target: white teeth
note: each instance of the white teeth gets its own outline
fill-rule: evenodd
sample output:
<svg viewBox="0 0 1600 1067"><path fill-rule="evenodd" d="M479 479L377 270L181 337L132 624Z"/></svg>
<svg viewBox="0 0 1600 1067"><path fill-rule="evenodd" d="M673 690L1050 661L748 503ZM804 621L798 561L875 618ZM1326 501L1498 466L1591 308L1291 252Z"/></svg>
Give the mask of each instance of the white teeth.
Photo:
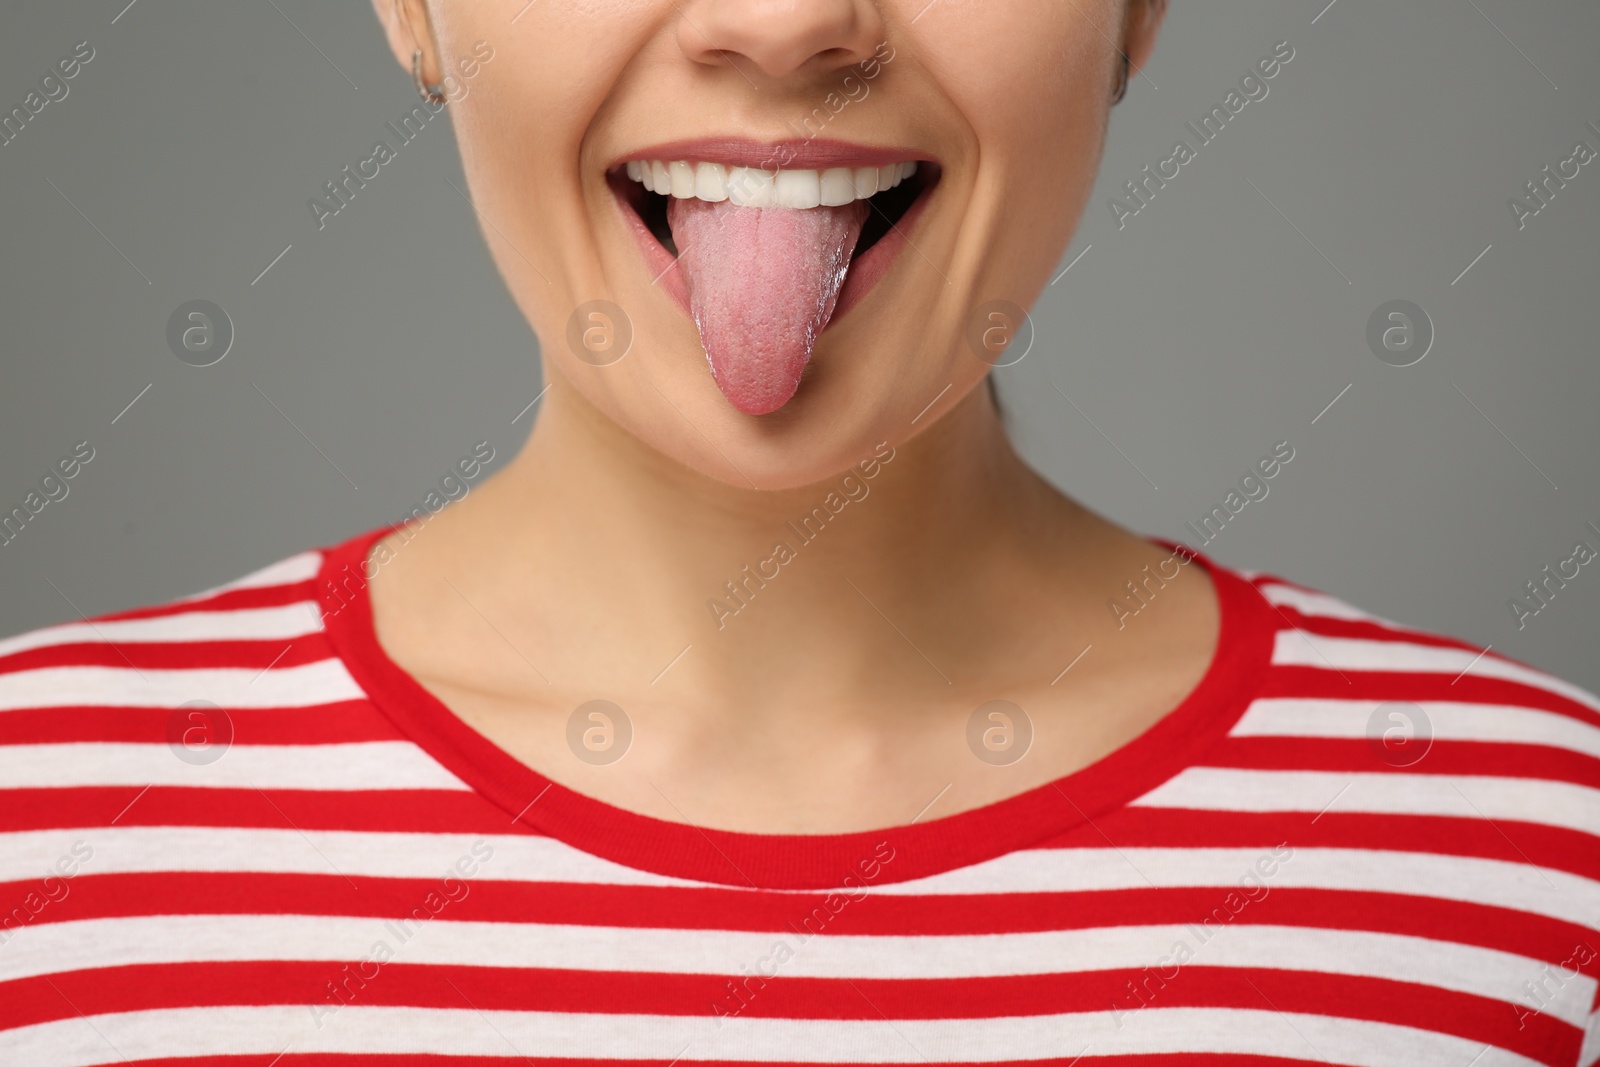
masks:
<svg viewBox="0 0 1600 1067"><path fill-rule="evenodd" d="M676 161L667 165L671 184L670 191L672 196L679 199L694 198L696 189L696 170L692 165L686 162Z"/></svg>
<svg viewBox="0 0 1600 1067"><path fill-rule="evenodd" d="M758 167L726 167L720 163L687 161L633 160L626 162L626 175L652 192L681 199L693 198L708 202L730 201L741 207L806 209L821 206L842 206L893 188L917 172L918 162L909 160L876 167L778 170Z"/></svg>
<svg viewBox="0 0 1600 1067"><path fill-rule="evenodd" d="M822 172L820 179L820 203L825 206L841 206L851 203L856 198L855 193L854 172L848 168L834 168Z"/></svg>
<svg viewBox="0 0 1600 1067"><path fill-rule="evenodd" d="M821 204L820 193L820 177L816 170L785 170L778 173L776 177L776 198L777 206L795 209L805 209L817 207Z"/></svg>
<svg viewBox="0 0 1600 1067"><path fill-rule="evenodd" d="M710 202L720 202L729 199L726 170L722 164L702 162L696 167L695 198Z"/></svg>
<svg viewBox="0 0 1600 1067"><path fill-rule="evenodd" d="M775 206L774 175L759 168L733 167L728 170L727 188L729 200L737 206L761 208Z"/></svg>

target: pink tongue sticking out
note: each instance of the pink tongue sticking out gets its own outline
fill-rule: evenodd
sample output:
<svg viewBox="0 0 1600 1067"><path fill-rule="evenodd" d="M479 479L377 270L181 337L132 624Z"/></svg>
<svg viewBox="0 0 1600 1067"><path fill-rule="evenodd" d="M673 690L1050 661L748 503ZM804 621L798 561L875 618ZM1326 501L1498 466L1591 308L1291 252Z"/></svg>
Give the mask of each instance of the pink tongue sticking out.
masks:
<svg viewBox="0 0 1600 1067"><path fill-rule="evenodd" d="M689 293L691 308L717 385L735 408L749 415L767 414L785 405L795 393L818 336L829 321L867 214L864 200L846 206L803 209L739 207L726 200L718 203L672 198L668 207L668 219Z"/></svg>

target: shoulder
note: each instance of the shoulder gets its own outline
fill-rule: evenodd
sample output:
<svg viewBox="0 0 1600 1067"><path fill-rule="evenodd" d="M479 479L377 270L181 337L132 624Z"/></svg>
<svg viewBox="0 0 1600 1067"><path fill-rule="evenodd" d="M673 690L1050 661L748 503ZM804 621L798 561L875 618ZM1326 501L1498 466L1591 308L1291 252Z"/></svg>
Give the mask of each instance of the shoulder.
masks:
<svg viewBox="0 0 1600 1067"><path fill-rule="evenodd" d="M8 697L19 697L36 687L67 683L70 688L83 688L96 679L111 681L122 678L118 670L151 682L169 670L202 667L249 666L257 643L274 643L275 650L321 629L314 583L324 556L319 550L293 555L227 584L167 603L50 626L0 641L0 706L15 706Z"/></svg>
<svg viewBox="0 0 1600 1067"><path fill-rule="evenodd" d="M1303 712L1339 700L1369 705L1376 701L1408 702L1420 708L1419 731L1436 725L1435 740L1524 741L1584 740L1587 753L1600 757L1600 697L1575 684L1471 642L1414 628L1367 612L1332 595L1268 574L1240 572L1276 615L1271 661L1273 686L1286 698L1299 693Z"/></svg>
<svg viewBox="0 0 1600 1067"><path fill-rule="evenodd" d="M1600 910L1600 701L1585 689L1488 649L1379 618L1330 595L1268 575L1230 572L1258 593L1253 624L1267 629L1268 663L1247 690L1242 709L1215 744L1125 808L1124 826L1107 823L1123 846L1148 842L1194 850L1283 847L1271 884L1338 902L1338 894L1358 894L1368 912L1334 911L1330 921L1366 930L1390 924L1417 936L1470 942L1557 962L1593 938Z"/></svg>
<svg viewBox="0 0 1600 1067"><path fill-rule="evenodd" d="M1236 571L1267 605L1258 614L1271 629L1270 660L1251 699L1210 760L1158 788L1156 802L1185 800L1251 811L1304 811L1318 818L1318 831L1340 823L1323 815L1365 815L1357 831L1382 835L1403 825L1437 835L1436 844L1473 837L1488 854L1514 861L1545 862L1572 869L1575 861L1586 877L1600 877L1593 859L1600 851L1600 699L1581 687L1480 646L1379 618L1328 594L1270 575Z"/></svg>
<svg viewBox="0 0 1600 1067"><path fill-rule="evenodd" d="M120 784L141 776L148 785L206 758L206 745L230 743L236 727L264 740L316 739L311 710L358 703L363 695L327 640L315 585L324 553L307 550L223 586L170 603L47 627L0 641L0 778L12 787L41 788Z"/></svg>

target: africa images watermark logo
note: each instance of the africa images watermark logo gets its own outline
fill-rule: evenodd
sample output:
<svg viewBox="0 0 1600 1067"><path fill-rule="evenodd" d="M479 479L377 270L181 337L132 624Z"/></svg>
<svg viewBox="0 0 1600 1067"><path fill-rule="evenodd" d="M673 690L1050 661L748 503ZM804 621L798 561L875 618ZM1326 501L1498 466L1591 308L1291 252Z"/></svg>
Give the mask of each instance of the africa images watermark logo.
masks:
<svg viewBox="0 0 1600 1067"><path fill-rule="evenodd" d="M851 903L858 903L868 898L867 885L880 877L884 868L896 858L896 849L886 840L875 845L872 855L858 860L852 870L841 879L840 888L822 892L821 900L799 919L787 922L785 934L773 941L768 952L751 963L741 964L741 977L726 980L724 998L709 1005L719 1030L724 1020L740 1015L766 986L769 980L777 977L782 967L797 956L812 938L824 932Z"/></svg>
<svg viewBox="0 0 1600 1067"><path fill-rule="evenodd" d="M29 490L20 503L0 512L0 546L8 545L19 536L28 525L36 520L49 504L64 501L70 493L70 481L80 473L83 467L95 458L96 450L86 439L74 445L72 454L62 458L40 478L37 490Z"/></svg>
<svg viewBox="0 0 1600 1067"><path fill-rule="evenodd" d="M1275 443L1272 453L1259 459L1238 481L1238 489L1230 491L1199 520L1185 522L1185 530L1200 545L1208 545L1251 503L1265 500L1271 491L1269 483L1295 456L1295 448L1285 440ZM1136 616L1152 603L1168 582L1176 579L1184 566L1192 561L1199 549L1192 545L1181 545L1169 556L1155 565L1154 571L1147 563L1140 575L1123 583L1127 593L1125 597L1108 599L1107 604L1121 631L1129 619ZM1169 574L1166 569L1170 564L1172 570Z"/></svg>
<svg viewBox="0 0 1600 1067"><path fill-rule="evenodd" d="M88 862L96 855L93 846L84 840L80 839L73 842L68 850L61 855L38 883L26 886L27 892L8 910L0 911L0 948L9 943L19 929L27 927L41 913L52 904L58 905L66 900L70 892L69 881L78 874L80 865Z"/></svg>
<svg viewBox="0 0 1600 1067"><path fill-rule="evenodd" d="M447 73L444 83L444 101L426 100L416 105L400 119L398 127L394 122L385 122L385 130L396 141L392 147L387 138L381 138L374 143L369 153L352 166L347 164L340 170L340 176L323 184L327 199L312 197L306 202L319 231L325 228L329 219L348 207L360 190L382 173L382 168L398 158L398 151L420 136L431 120L451 104L465 98L470 91L470 80L477 77L483 66L494 58L494 48L480 40L474 46L470 55L459 60L460 78Z"/></svg>
<svg viewBox="0 0 1600 1067"><path fill-rule="evenodd" d="M1589 521L1585 526L1584 537L1575 541L1570 554L1558 559L1554 564L1547 563L1543 566L1539 577L1525 582L1525 596L1508 598L1507 605L1520 630L1525 628L1529 619L1541 613L1570 582L1580 577L1584 566L1600 557L1600 527ZM1592 545L1586 538L1592 534L1596 541Z"/></svg>
<svg viewBox="0 0 1600 1067"><path fill-rule="evenodd" d="M458 905L467 898L471 890L471 879L478 877L481 866L494 857L494 846L481 837L446 870L436 885L432 886L404 915L383 922L383 930L389 936L376 939L364 957L343 966L335 977L324 982L325 993L322 1001L308 1004L315 1026L319 1030L345 1006L355 1002L381 974L384 966L396 959L402 949L429 926L429 922L453 904Z"/></svg>
<svg viewBox="0 0 1600 1067"><path fill-rule="evenodd" d="M1264 853L1246 870L1237 883L1198 923L1190 922L1184 928L1188 936L1176 938L1167 954L1125 982L1125 993L1111 1003L1110 1012L1117 1028L1121 1029L1127 1016L1151 1004L1168 985L1177 979L1183 966L1195 959L1199 952L1248 907L1265 899L1270 893L1269 881L1293 858L1294 850L1286 841Z"/></svg>
<svg viewBox="0 0 1600 1067"><path fill-rule="evenodd" d="M1190 145L1188 135L1175 142L1169 155L1142 168L1140 177L1124 182L1122 196L1109 197L1108 205L1119 230L1125 227L1128 219L1140 213L1154 198L1157 192L1182 173L1182 168L1198 158L1199 151L1218 137L1232 120L1242 113L1250 102L1264 100L1271 90L1268 84L1297 54L1286 39L1274 45L1270 55L1260 57L1255 65L1240 78L1237 90L1231 90L1200 119L1198 127L1193 121L1185 122L1186 130L1194 137L1196 144Z"/></svg>
<svg viewBox="0 0 1600 1067"><path fill-rule="evenodd" d="M25 95L22 104L0 114L0 146L8 145L19 136L30 123L35 122L49 104L63 101L70 93L68 82L79 74L83 66L95 59L95 49L85 40L76 44L71 54L63 57L39 79L37 90L31 90Z"/></svg>
<svg viewBox="0 0 1600 1067"><path fill-rule="evenodd" d="M354 564L348 563L337 573L323 578L326 607L319 617L323 620L338 613L362 595L362 591L381 569L398 555L399 549L410 543L446 505L466 498L474 481L486 473L489 465L496 457L495 447L486 440L477 443L469 454L461 458L440 480L438 489L430 489L419 506L414 506L395 531L393 537L379 541L368 557Z"/></svg>
<svg viewBox="0 0 1600 1067"><path fill-rule="evenodd" d="M727 619L742 612L769 582L779 577L783 568L798 558L798 550L818 538L828 524L838 518L850 503L864 501L871 491L869 482L895 457L896 451L886 440L875 445L873 455L862 461L843 477L838 490L831 490L806 514L785 524L785 529L795 542L792 546L788 538L778 540L767 557L743 568L736 577L723 583L726 596L708 598L707 605L718 630L725 628Z"/></svg>
<svg viewBox="0 0 1600 1067"><path fill-rule="evenodd" d="M1558 191L1566 187L1568 182L1579 177L1583 168L1596 159L1598 153L1587 141L1579 139L1575 141L1568 154L1557 162L1553 168L1548 164L1544 165L1538 177L1525 182L1522 196L1508 197L1507 205L1516 222L1519 231L1526 227L1528 219L1540 214L1556 197ZM1600 126L1589 120L1587 128L1600 136Z"/></svg>

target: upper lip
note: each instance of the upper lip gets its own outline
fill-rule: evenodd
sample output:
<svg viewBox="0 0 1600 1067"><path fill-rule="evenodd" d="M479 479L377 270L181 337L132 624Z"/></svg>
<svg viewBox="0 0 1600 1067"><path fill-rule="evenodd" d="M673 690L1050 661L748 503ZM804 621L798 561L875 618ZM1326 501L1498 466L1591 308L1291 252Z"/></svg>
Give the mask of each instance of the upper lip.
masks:
<svg viewBox="0 0 1600 1067"><path fill-rule="evenodd" d="M876 166L911 160L936 160L928 154L909 147L867 145L816 138L799 138L771 141L729 136L681 140L639 148L618 157L608 166L608 170L634 160L691 161L720 163L728 166L773 169L817 169Z"/></svg>

